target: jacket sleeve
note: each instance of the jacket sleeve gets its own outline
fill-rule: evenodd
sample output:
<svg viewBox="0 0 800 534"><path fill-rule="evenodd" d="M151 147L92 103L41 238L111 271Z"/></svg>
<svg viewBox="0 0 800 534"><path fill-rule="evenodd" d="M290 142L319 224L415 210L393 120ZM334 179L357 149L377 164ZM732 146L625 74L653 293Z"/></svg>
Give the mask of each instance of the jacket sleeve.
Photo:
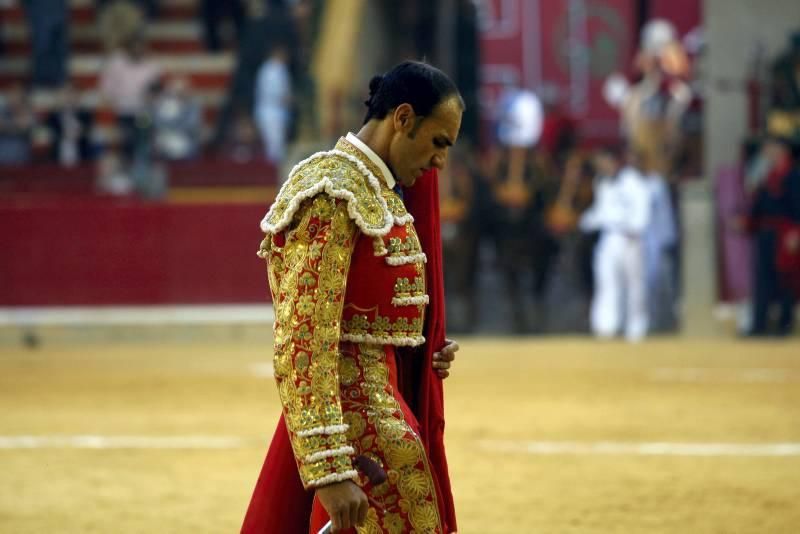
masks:
<svg viewBox="0 0 800 534"><path fill-rule="evenodd" d="M283 232L282 247L276 246L275 236L269 254L269 272L274 298L275 314L274 367L281 401L301 480L307 489L358 477L352 463L353 449L346 440L347 425L343 422L338 375L340 327L347 276L356 235L356 226L348 215L346 203L323 194L306 201L295 214L292 226Z"/></svg>

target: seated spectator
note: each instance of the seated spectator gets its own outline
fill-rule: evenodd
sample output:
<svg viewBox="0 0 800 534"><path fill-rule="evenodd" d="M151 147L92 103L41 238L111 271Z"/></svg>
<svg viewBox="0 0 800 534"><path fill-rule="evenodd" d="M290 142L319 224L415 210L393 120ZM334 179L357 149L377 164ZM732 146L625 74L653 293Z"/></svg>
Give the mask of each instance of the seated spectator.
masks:
<svg viewBox="0 0 800 534"><path fill-rule="evenodd" d="M100 93L114 111L121 131L123 155L131 161L133 157L139 135L137 131L137 118L148 112L150 94L161 78L162 72L158 64L147 56L147 46L144 37L138 33L127 42L124 48L112 53L101 73L99 83Z"/></svg>
<svg viewBox="0 0 800 534"><path fill-rule="evenodd" d="M199 138L202 126L202 112L200 104L197 99L190 95L187 78L175 77L170 80L162 91L156 96L153 106L152 115L154 130L154 141L156 157L171 161L191 159L197 155L199 148Z"/></svg>
<svg viewBox="0 0 800 534"><path fill-rule="evenodd" d="M239 163L247 163L255 161L264 161L263 154L263 147L256 127L248 112L242 110L238 110L235 115L232 128L224 142L220 151L220 155L224 158Z"/></svg>
<svg viewBox="0 0 800 534"><path fill-rule="evenodd" d="M80 104L79 96L72 86L66 85L59 92L56 107L46 115L46 124L52 136L51 151L52 159L64 166L73 166L81 162L92 160L94 156L94 149L91 138L94 119L91 111Z"/></svg>
<svg viewBox="0 0 800 534"><path fill-rule="evenodd" d="M21 85L16 85L6 92L0 106L0 165L16 165L28 163L31 158L31 136L34 124L34 114L26 93Z"/></svg>

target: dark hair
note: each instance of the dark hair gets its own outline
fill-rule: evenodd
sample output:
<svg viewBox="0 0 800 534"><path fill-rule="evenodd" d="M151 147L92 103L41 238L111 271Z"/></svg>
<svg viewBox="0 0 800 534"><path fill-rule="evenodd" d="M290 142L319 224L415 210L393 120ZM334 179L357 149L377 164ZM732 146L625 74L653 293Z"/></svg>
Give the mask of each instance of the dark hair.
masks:
<svg viewBox="0 0 800 534"><path fill-rule="evenodd" d="M417 115L424 116L430 115L436 106L447 98L454 95L458 96L463 110L464 103L454 82L442 71L425 63L413 61L405 61L383 74L372 78L369 85L369 98L364 102L368 109L364 121L364 125L372 119L384 119L391 110L404 103L411 105Z"/></svg>

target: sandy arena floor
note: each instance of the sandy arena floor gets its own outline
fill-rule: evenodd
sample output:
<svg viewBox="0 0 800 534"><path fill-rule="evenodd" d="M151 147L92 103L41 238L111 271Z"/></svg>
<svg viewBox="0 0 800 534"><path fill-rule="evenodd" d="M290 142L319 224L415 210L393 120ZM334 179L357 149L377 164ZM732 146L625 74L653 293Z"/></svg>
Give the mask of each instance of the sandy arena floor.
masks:
<svg viewBox="0 0 800 534"><path fill-rule="evenodd" d="M656 340L636 346L579 339L461 339L463 348L447 388L449 456L462 533L727 533L792 534L800 532L800 343ZM0 533L234 533L238 529L280 409L269 371L271 352L267 344L253 342L150 341L45 345L35 350L0 347Z"/></svg>

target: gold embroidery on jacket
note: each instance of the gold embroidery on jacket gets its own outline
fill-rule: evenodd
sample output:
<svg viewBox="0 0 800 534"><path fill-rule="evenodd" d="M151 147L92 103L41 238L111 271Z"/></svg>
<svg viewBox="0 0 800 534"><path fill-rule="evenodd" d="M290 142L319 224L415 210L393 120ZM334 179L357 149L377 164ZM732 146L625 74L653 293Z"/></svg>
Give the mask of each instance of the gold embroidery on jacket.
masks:
<svg viewBox="0 0 800 534"><path fill-rule="evenodd" d="M294 217L294 226L287 234L284 248L271 247L269 273L275 308L275 376L301 478L306 487L355 476L344 433L346 429L340 404L338 371L340 324L347 276L357 228L348 215L346 204L321 194L304 203Z"/></svg>

